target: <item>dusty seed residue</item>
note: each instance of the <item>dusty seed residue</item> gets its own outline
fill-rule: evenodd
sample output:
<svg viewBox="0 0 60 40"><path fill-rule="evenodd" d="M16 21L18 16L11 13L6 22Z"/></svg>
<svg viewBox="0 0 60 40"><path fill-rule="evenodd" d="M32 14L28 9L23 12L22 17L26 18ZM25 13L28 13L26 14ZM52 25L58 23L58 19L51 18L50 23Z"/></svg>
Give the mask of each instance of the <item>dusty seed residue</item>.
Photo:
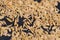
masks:
<svg viewBox="0 0 60 40"><path fill-rule="evenodd" d="M0 0L0 40L60 40L60 0Z"/></svg>

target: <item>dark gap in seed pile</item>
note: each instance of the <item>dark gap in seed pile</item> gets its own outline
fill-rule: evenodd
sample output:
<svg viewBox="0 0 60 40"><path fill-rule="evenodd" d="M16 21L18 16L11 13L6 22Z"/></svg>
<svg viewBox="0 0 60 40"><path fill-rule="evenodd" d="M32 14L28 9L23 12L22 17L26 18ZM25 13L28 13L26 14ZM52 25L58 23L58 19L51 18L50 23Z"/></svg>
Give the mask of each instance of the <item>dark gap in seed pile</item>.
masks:
<svg viewBox="0 0 60 40"><path fill-rule="evenodd" d="M59 14L60 12L60 11L58 12Z"/></svg>
<svg viewBox="0 0 60 40"><path fill-rule="evenodd" d="M36 1L39 3L42 1L40 0L33 0Z"/></svg>
<svg viewBox="0 0 60 40"><path fill-rule="evenodd" d="M60 13L60 2L57 3L59 4L55 7L59 9L59 12L57 13Z"/></svg>
<svg viewBox="0 0 60 40"><path fill-rule="evenodd" d="M58 37L59 39L60 37L60 36Z"/></svg>
<svg viewBox="0 0 60 40"><path fill-rule="evenodd" d="M50 33L53 29L51 29L55 26L54 25L50 26L49 24L48 29L48 31L47 31L49 35Z"/></svg>
<svg viewBox="0 0 60 40"><path fill-rule="evenodd" d="M5 8L6 8L6 5L0 5Z"/></svg>
<svg viewBox="0 0 60 40"><path fill-rule="evenodd" d="M23 28L23 29L27 29L25 25Z"/></svg>
<svg viewBox="0 0 60 40"><path fill-rule="evenodd" d="M26 30L22 30L23 32L28 33L33 33L28 29L24 29Z"/></svg>
<svg viewBox="0 0 60 40"><path fill-rule="evenodd" d="M10 40L11 38L11 36L0 36L0 40Z"/></svg>
<svg viewBox="0 0 60 40"><path fill-rule="evenodd" d="M12 19L6 16L4 18L0 19L0 21L5 21L6 23L7 24L2 24L2 26L7 26L13 24L11 25L15 25L13 23L15 22L11 22L7 20L7 18Z"/></svg>
<svg viewBox="0 0 60 40"><path fill-rule="evenodd" d="M56 29L53 29L54 32L56 32Z"/></svg>
<svg viewBox="0 0 60 40"><path fill-rule="evenodd" d="M32 16L30 14L29 17L30 21L32 18Z"/></svg>
<svg viewBox="0 0 60 40"><path fill-rule="evenodd" d="M8 32L8 34L12 34L12 31L7 30Z"/></svg>
<svg viewBox="0 0 60 40"><path fill-rule="evenodd" d="M31 22L29 26L33 26L34 23L36 19L33 19L32 24Z"/></svg>
<svg viewBox="0 0 60 40"><path fill-rule="evenodd" d="M17 13L19 14L18 10Z"/></svg>
<svg viewBox="0 0 60 40"><path fill-rule="evenodd" d="M26 18L22 17L19 16L18 25L19 26L23 26L23 22L24 24L23 20Z"/></svg>
<svg viewBox="0 0 60 40"><path fill-rule="evenodd" d="M52 29L54 26L55 25L50 26L49 24L48 28L44 28L42 25L41 28L45 31L49 33L47 34L51 34L51 30L52 31L54 30Z"/></svg>
<svg viewBox="0 0 60 40"><path fill-rule="evenodd" d="M41 28L45 31L47 31L47 28L44 28L42 25Z"/></svg>
<svg viewBox="0 0 60 40"><path fill-rule="evenodd" d="M42 19L42 17L39 18Z"/></svg>

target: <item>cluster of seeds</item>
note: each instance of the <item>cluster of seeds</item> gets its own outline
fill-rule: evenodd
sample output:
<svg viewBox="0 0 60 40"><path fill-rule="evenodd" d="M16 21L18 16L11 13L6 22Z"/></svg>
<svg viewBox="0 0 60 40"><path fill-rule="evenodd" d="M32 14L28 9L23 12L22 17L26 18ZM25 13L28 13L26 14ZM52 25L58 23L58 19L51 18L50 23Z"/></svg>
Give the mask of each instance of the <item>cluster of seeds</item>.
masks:
<svg viewBox="0 0 60 40"><path fill-rule="evenodd" d="M60 0L0 0L0 40L60 40Z"/></svg>

